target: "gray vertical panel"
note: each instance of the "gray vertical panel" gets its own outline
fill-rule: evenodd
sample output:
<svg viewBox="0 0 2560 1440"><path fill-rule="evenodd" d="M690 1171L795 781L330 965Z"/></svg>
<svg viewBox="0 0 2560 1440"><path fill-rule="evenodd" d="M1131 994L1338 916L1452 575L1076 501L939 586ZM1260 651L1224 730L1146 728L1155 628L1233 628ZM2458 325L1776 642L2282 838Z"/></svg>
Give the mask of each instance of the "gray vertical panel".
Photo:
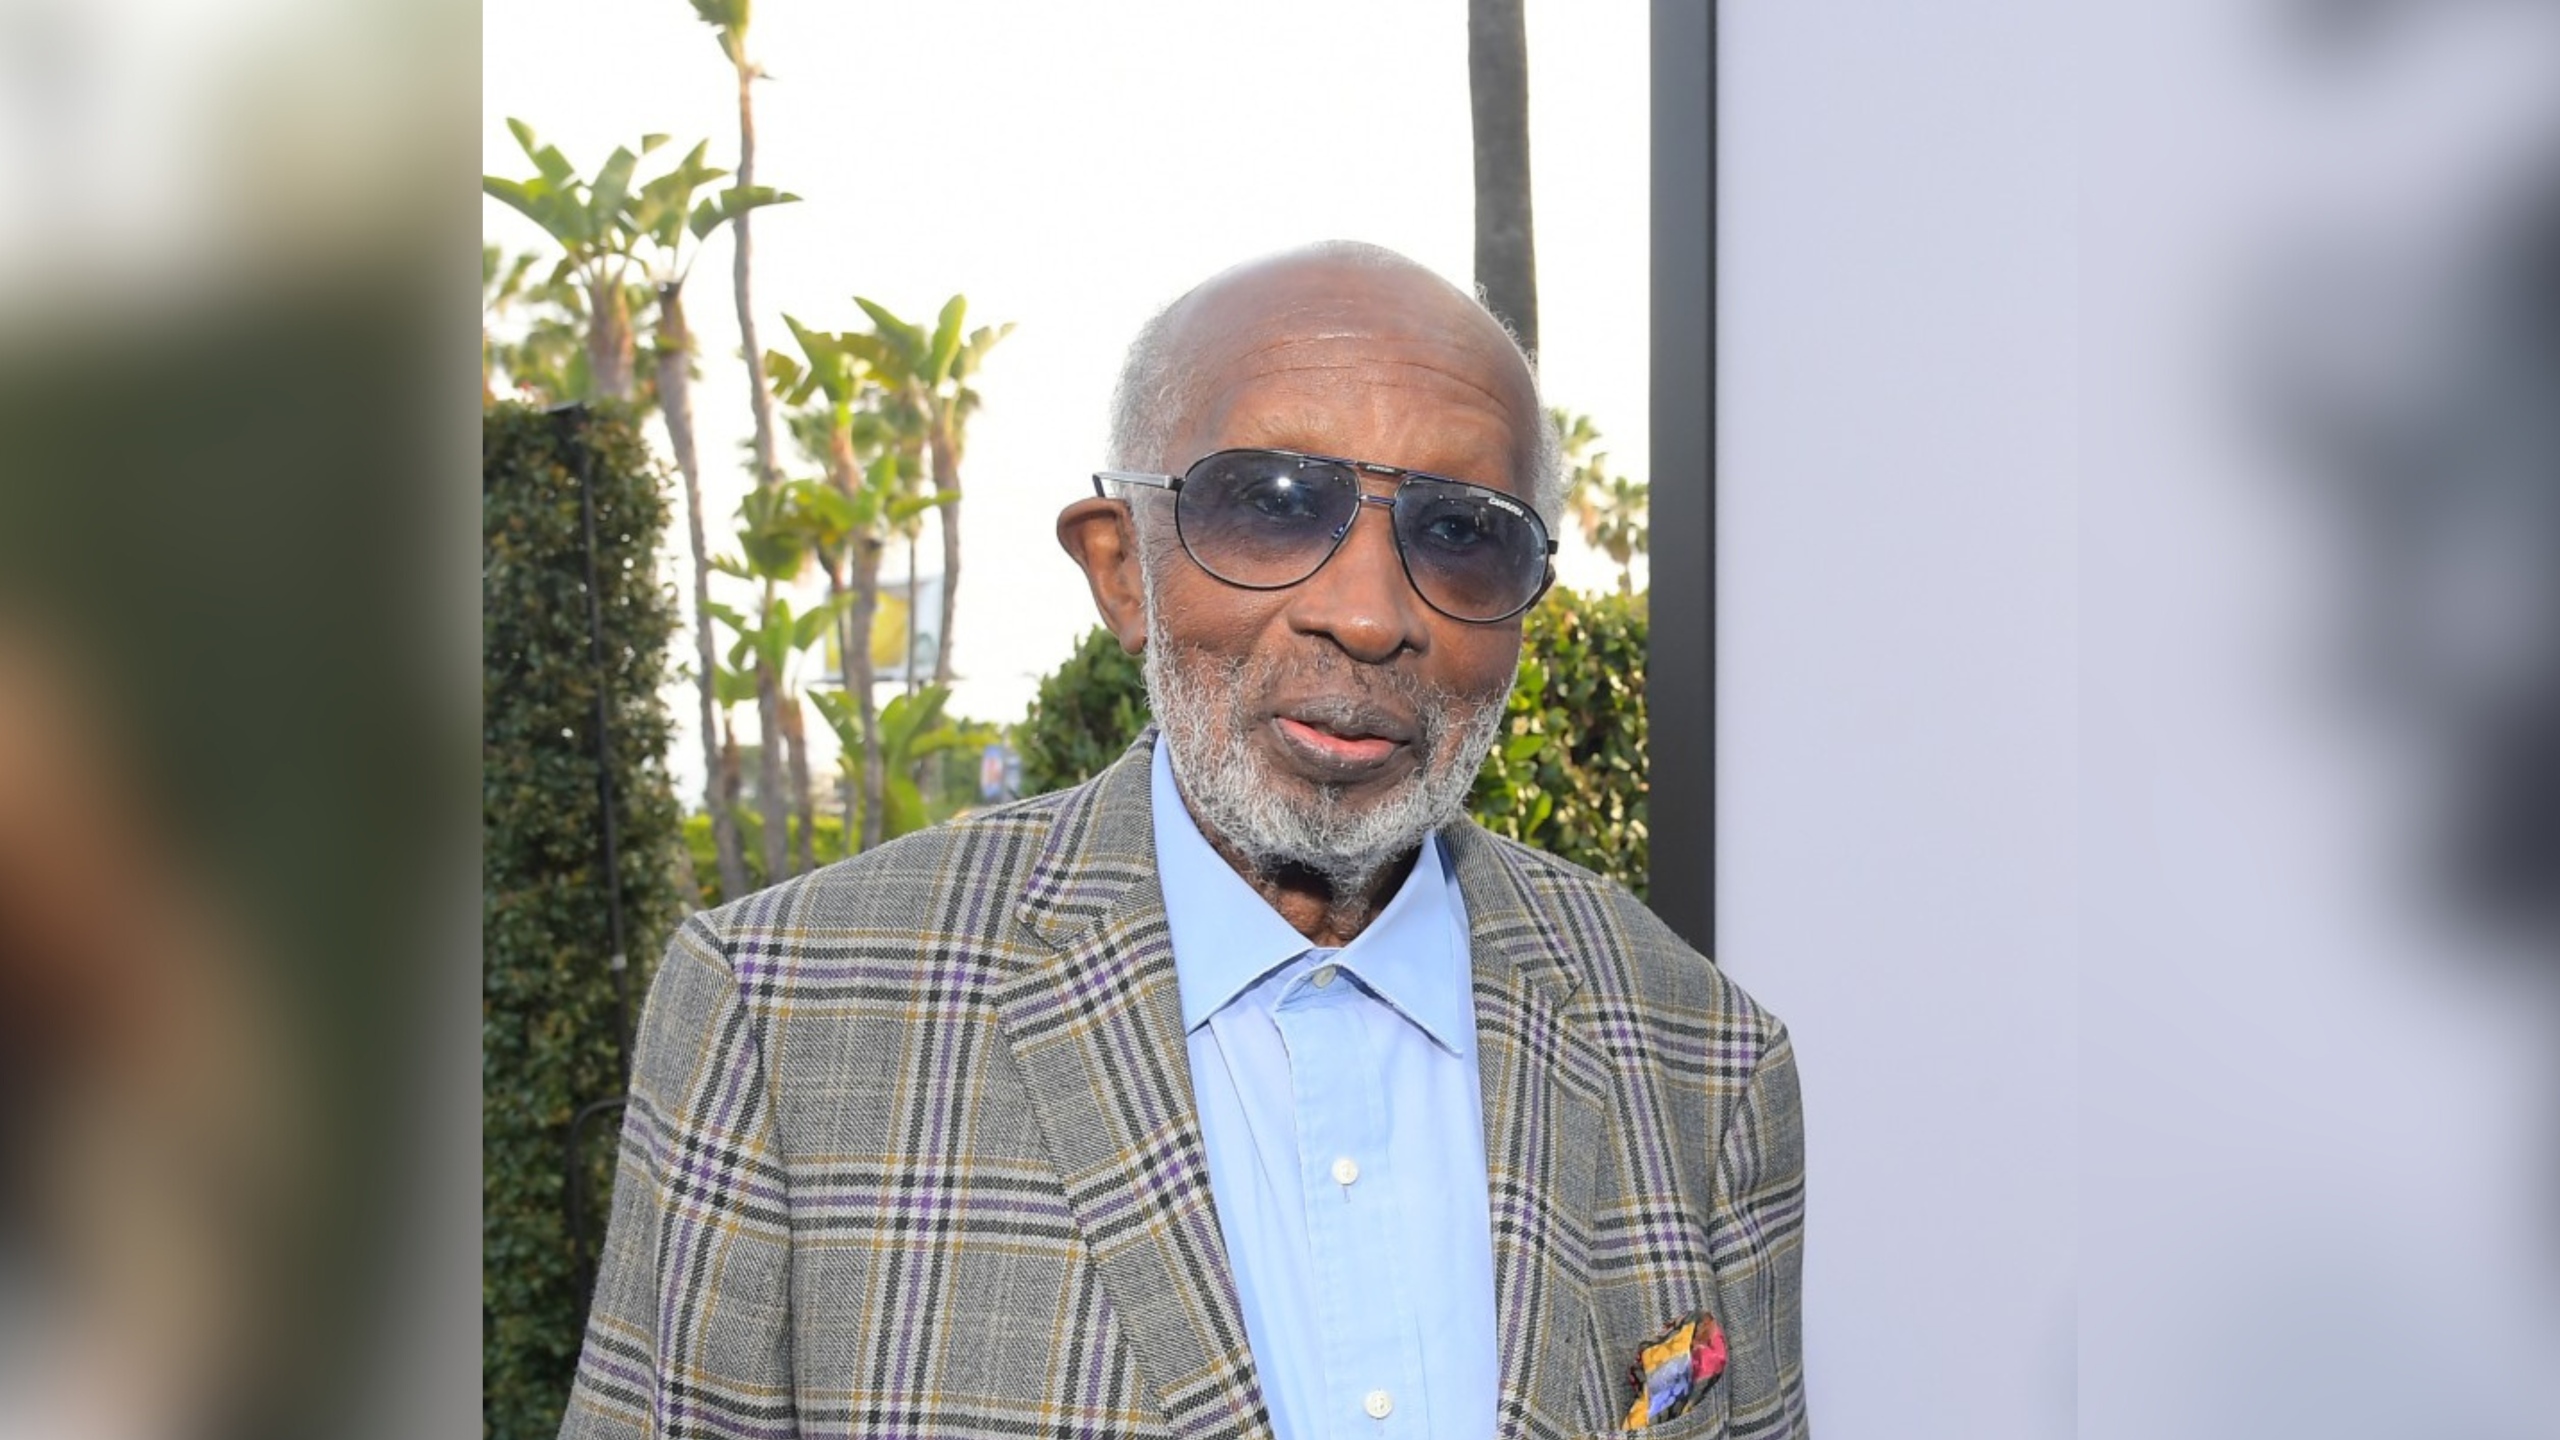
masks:
<svg viewBox="0 0 2560 1440"><path fill-rule="evenodd" d="M1714 46L1716 7L1712 0L1654 0L1651 29L1651 510L1650 651L1647 683L1650 724L1651 905L1660 917L1693 944L1712 954L1715 936L1714 315Z"/></svg>
<svg viewBox="0 0 2560 1440"><path fill-rule="evenodd" d="M2094 175L2077 166L2076 9L2039 0L1836 0L1821 5L1737 4L1722 10L1718 47L1719 962L1791 1028L1807 1125L1805 1351L1816 1434L1901 1440L2039 1440L2072 1434L2077 1337L2078 777L2079 204ZM2198 1352L2175 1328L2128 1338L2161 1348L2148 1382L2180 1389ZM2217 1103L2208 1089L2154 1098L2162 1126ZM2184 564L2174 546L2152 551L2152 584L2174 591ZM2146 990L2171 1009L2219 1004L2207 990ZM2206 1086L2224 1058L2196 1054L2184 1072ZM2154 697L2107 689L2114 702L2149 713Z"/></svg>

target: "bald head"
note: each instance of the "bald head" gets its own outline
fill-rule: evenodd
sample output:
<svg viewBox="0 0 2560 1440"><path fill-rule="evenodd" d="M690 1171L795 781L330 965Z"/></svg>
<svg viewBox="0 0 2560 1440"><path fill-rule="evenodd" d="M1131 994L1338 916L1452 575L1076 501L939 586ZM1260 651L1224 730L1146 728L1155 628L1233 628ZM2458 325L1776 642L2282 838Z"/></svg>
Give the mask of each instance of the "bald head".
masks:
<svg viewBox="0 0 2560 1440"><path fill-rule="evenodd" d="M1114 395L1111 463L1118 468L1176 473L1199 455L1184 452L1186 436L1216 431L1219 398L1239 376L1327 364L1347 353L1376 359L1391 369L1407 358L1474 392L1510 420L1512 474L1462 477L1505 486L1531 499L1553 526L1561 510L1562 459L1528 359L1504 327L1474 297L1394 251L1357 241L1330 241L1246 262L1201 282L1148 321L1131 343ZM1394 395L1343 396L1344 403L1393 404Z"/></svg>

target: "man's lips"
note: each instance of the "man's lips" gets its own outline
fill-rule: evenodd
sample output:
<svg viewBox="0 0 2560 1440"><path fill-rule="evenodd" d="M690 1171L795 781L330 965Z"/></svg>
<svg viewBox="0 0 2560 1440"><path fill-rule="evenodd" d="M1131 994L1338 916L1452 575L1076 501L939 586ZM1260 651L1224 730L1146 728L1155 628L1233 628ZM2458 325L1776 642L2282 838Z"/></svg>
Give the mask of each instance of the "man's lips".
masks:
<svg viewBox="0 0 2560 1440"><path fill-rule="evenodd" d="M1347 767L1367 767L1388 759L1411 739L1410 728L1384 718L1335 719L1320 716L1283 714L1275 717L1277 729L1288 741L1317 758Z"/></svg>
<svg viewBox="0 0 2560 1440"><path fill-rule="evenodd" d="M1282 732L1297 744L1328 758L1351 764L1370 764L1384 759L1395 750L1398 742L1377 736L1352 737L1335 735L1295 719L1283 716L1277 722Z"/></svg>

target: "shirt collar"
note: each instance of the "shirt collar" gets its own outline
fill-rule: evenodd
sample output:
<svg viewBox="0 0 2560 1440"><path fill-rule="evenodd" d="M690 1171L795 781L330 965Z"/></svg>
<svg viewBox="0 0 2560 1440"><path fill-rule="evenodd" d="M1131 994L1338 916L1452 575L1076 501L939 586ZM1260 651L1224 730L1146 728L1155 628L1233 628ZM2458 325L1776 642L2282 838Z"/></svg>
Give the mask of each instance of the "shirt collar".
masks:
<svg viewBox="0 0 2560 1440"><path fill-rule="evenodd" d="M1169 744L1159 735L1152 759L1152 816L1158 863L1186 1031L1195 1030L1259 979L1313 948L1211 847L1185 805L1173 776ZM1471 1052L1474 1028L1464 908L1437 834L1427 837L1405 881L1374 921L1331 958L1427 1033L1442 1048L1462 1057Z"/></svg>

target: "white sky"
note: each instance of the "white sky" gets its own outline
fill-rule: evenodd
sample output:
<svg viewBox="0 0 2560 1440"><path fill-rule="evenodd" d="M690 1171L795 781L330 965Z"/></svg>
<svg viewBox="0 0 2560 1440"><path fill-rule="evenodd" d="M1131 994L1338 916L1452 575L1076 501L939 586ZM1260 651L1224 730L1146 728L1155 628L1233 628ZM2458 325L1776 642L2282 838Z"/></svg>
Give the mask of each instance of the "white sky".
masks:
<svg viewBox="0 0 2560 1440"><path fill-rule="evenodd" d="M1304 0L1286 7L1184 3L852 5L773 0L757 5L750 49L772 75L758 90L759 180L799 193L803 203L759 213L755 234L759 340L788 349L785 311L821 329L857 328L856 292L925 321L954 290L969 296L971 326L1011 319L1019 328L988 357L966 463L955 713L1001 722L1019 718L1036 684L1095 620L1081 578L1053 541L1052 519L1102 460L1107 396L1122 345L1149 312L1199 279L1245 257L1321 237L1351 236L1392 246L1466 284L1472 268L1472 193L1464 5L1458 0ZM1647 319L1647 79L1645 7L1529 0L1533 173L1544 380L1551 401L1593 414L1621 473L1645 474ZM665 131L675 154L708 137L714 164L736 164L735 83L711 33L682 1L492 0L483 10L483 168L512 177L532 171L503 123L521 116L588 174L614 146ZM703 356L695 402L715 549L747 484L742 447L751 429L723 234L707 248L687 293ZM528 222L484 200L483 235L515 251L549 244ZM699 792L699 750L683 700L673 759L684 794ZM1614 570L1566 536L1566 583L1614 585Z"/></svg>

